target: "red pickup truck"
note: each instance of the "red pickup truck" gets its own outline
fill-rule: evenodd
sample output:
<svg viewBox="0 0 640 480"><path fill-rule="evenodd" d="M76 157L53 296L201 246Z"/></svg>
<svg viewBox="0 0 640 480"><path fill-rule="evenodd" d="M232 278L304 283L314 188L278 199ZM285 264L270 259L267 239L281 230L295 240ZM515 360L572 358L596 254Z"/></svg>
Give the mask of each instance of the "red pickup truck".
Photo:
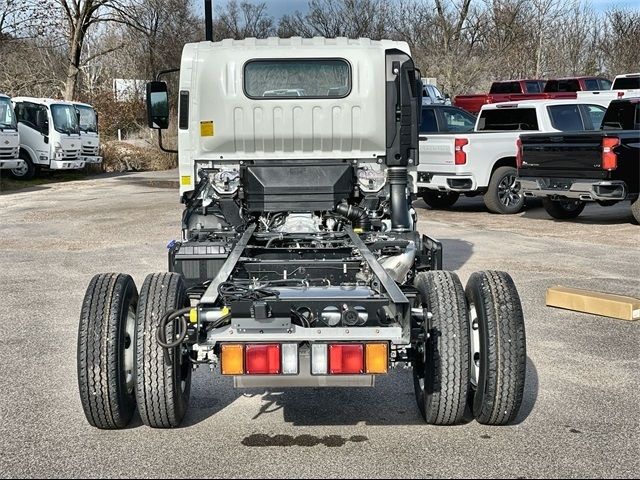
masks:
<svg viewBox="0 0 640 480"><path fill-rule="evenodd" d="M522 80L514 80L493 82L488 94L461 95L454 98L454 105L476 115L480 111L483 105L502 102L538 99L575 99L577 91L609 90L612 82L604 78L598 77L573 77L553 80L528 79Z"/></svg>

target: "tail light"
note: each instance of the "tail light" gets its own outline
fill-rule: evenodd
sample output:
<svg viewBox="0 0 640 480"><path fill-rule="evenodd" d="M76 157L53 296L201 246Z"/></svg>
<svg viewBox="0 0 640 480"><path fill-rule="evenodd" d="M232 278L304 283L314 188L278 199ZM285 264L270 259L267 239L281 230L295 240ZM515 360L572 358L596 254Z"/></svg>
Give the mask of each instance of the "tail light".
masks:
<svg viewBox="0 0 640 480"><path fill-rule="evenodd" d="M465 165L467 160L466 152L464 152L464 147L469 143L467 138L456 138L454 142L454 148L455 152L454 155L455 165Z"/></svg>
<svg viewBox="0 0 640 480"><path fill-rule="evenodd" d="M604 137L602 140L602 155L601 168L604 170L611 171L617 169L617 155L614 151L615 147L619 146L620 142L619 138L615 137Z"/></svg>
<svg viewBox="0 0 640 480"><path fill-rule="evenodd" d="M369 374L386 374L388 370L388 345L385 343L369 343L365 345L366 373Z"/></svg>
<svg viewBox="0 0 640 480"><path fill-rule="evenodd" d="M360 374L364 373L364 349L362 344L333 344L329 346L329 374Z"/></svg>
<svg viewBox="0 0 640 480"><path fill-rule="evenodd" d="M221 370L223 375L240 375L244 374L244 348L242 344L223 344L221 348Z"/></svg>
<svg viewBox="0 0 640 480"><path fill-rule="evenodd" d="M518 137L516 141L516 164L518 169L522 168L523 156L523 151L522 142L520 138Z"/></svg>
<svg viewBox="0 0 640 480"><path fill-rule="evenodd" d="M279 374L281 369L280 344L261 344L259 345L246 345L245 358L245 373L249 375L264 374Z"/></svg>

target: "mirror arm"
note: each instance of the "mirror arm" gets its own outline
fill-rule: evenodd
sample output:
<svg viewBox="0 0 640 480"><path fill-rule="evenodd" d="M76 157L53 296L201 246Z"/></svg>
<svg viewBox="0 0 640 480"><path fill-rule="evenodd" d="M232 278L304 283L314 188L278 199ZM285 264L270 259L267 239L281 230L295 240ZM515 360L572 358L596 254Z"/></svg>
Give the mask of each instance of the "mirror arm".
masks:
<svg viewBox="0 0 640 480"><path fill-rule="evenodd" d="M157 73L155 79L156 81L160 81L161 77L168 74L173 73L180 71L180 68L173 68L171 69L163 70Z"/></svg>
<svg viewBox="0 0 640 480"><path fill-rule="evenodd" d="M163 146L162 137L162 130L158 128L158 140L159 148L164 152L169 153L173 153L178 154L178 150L168 149Z"/></svg>

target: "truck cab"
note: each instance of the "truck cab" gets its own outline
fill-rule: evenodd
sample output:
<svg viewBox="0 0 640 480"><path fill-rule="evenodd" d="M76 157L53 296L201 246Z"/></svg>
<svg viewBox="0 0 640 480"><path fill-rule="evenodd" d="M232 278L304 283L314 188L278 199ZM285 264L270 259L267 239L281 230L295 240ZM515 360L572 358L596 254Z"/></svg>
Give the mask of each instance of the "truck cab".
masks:
<svg viewBox="0 0 640 480"><path fill-rule="evenodd" d="M15 114L9 97L5 95L0 94L0 169L21 169L24 163L19 157L20 140L18 130Z"/></svg>
<svg viewBox="0 0 640 480"><path fill-rule="evenodd" d="M25 163L25 167L19 170L13 170L11 174L20 179L30 179L36 174L37 168L47 168L53 170L63 170L80 169L85 166L85 161L81 157L81 140L78 114L75 107L72 103L53 99L26 97L16 97L13 101L18 123L18 130L20 134L20 154Z"/></svg>
<svg viewBox="0 0 640 480"><path fill-rule="evenodd" d="M100 138L98 128L98 117L94 108L89 104L78 102L73 102L79 116L79 127L80 131L82 148L81 153L81 159L87 164L102 164L102 158L99 154L100 144Z"/></svg>

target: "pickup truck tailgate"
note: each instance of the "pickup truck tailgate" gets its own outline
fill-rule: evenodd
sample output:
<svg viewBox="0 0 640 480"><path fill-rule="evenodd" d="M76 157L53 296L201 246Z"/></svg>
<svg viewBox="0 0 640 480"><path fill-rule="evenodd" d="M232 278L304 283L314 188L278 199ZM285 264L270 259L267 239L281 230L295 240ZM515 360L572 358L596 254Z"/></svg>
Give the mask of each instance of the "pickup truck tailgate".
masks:
<svg viewBox="0 0 640 480"><path fill-rule="evenodd" d="M427 136L421 135L419 138L420 166L432 165L447 166L449 165L454 166L454 149L455 135L431 135Z"/></svg>
<svg viewBox="0 0 640 480"><path fill-rule="evenodd" d="M522 165L519 172L520 177L561 177L584 178L605 178L607 172L601 168L601 152L602 132L575 132L577 133L553 134L535 134L521 135L522 149Z"/></svg>

